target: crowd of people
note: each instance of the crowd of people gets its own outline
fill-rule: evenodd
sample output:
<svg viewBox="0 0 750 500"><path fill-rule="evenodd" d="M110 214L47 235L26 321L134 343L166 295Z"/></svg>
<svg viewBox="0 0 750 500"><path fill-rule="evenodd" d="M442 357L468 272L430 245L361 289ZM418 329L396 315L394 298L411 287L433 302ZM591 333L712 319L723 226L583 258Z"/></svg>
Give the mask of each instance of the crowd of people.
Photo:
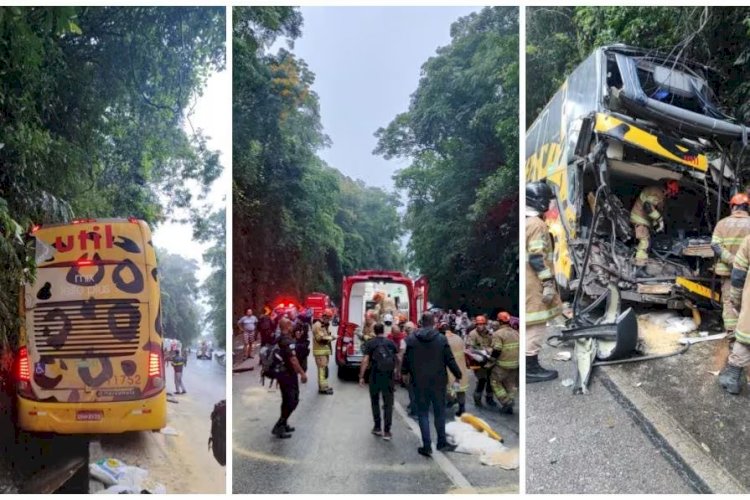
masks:
<svg viewBox="0 0 750 500"><path fill-rule="evenodd" d="M446 440L445 429L447 410L457 406L456 415L460 417L466 410L466 396L473 376L476 380L473 398L475 407L489 407L506 414L512 414L518 388L519 340L517 320L506 312L500 312L492 322L483 314L470 319L466 312L441 311L425 312L416 324L397 311L378 306L388 303L384 294L365 315L357 334L361 340L363 358L359 372L359 385L369 389L373 422L372 434L387 441L392 438L391 432L395 391L399 385L409 392L408 416L418 420L422 436L422 444L417 451L424 456L432 456L432 444L429 425L429 413L432 409L437 437L436 448L442 451L453 451L453 446ZM307 383L307 360L311 351L315 360L319 394L329 396L334 392L329 383L329 359L332 354L332 345L338 338L330 330L333 311L325 309L316 320L311 310L299 311L292 309L276 312L266 308L258 319L250 308L238 323L245 339L247 357L253 357L253 343L259 337L261 375L276 381L282 396L281 413L271 433L281 439L291 438L294 429L287 421L299 403L299 382Z"/></svg>

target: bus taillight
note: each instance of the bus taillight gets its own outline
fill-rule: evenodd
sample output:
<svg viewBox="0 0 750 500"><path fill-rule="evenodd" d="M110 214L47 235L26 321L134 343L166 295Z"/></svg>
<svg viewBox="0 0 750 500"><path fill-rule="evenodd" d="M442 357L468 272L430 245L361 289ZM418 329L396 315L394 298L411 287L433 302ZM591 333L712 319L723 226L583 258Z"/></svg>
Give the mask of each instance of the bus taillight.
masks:
<svg viewBox="0 0 750 500"><path fill-rule="evenodd" d="M21 347L18 352L18 358L17 369L16 374L18 382L24 382L28 383L30 380L30 366L27 348L25 347Z"/></svg>
<svg viewBox="0 0 750 500"><path fill-rule="evenodd" d="M162 366L160 353L155 352L151 352L149 356L149 365L148 376L152 377L161 376L161 366Z"/></svg>

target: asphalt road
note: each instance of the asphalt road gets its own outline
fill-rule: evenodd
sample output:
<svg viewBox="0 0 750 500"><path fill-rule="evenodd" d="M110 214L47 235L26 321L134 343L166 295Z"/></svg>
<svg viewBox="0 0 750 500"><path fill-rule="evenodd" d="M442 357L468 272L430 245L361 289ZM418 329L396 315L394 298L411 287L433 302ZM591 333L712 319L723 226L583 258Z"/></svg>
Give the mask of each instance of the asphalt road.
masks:
<svg viewBox="0 0 750 500"><path fill-rule="evenodd" d="M541 358L542 365L560 370L560 378L550 382L527 385L526 428L526 493L610 494L619 493L679 494L695 492L689 476L671 456L673 451L652 434L648 425L639 420L637 412L608 388L608 380L595 372L587 395L573 395L570 387L563 387L562 382L565 378L575 379L574 362L558 362L551 360L557 350L545 346Z"/></svg>
<svg viewBox="0 0 750 500"><path fill-rule="evenodd" d="M183 376L183 382L188 394L169 396L178 403L168 403L168 426L179 433L175 436L152 432L135 432L116 435L105 435L94 437L91 446L91 461L106 457L117 458L130 465L134 465L148 470L150 480L163 484L169 493L224 493L226 488L225 468L218 464L207 447L210 430L210 415L215 403L225 398L225 369L214 360L198 360L191 354ZM167 365L167 388L170 393L174 391L173 370Z"/></svg>
<svg viewBox="0 0 750 500"><path fill-rule="evenodd" d="M318 395L314 361L311 356L308 367L309 383L301 385L300 405L290 419L290 424L297 429L291 439L280 440L271 435L271 430L278 417L281 394L260 386L258 370L233 374L233 493L381 493L441 493L467 491L508 493L518 491L518 472L480 465L479 457L453 453L441 454L440 458L427 459L417 454L419 439L411 429L403 412L394 411L391 443L370 435L372 421L368 390L361 388L353 381L341 381L336 376L335 362L330 360L331 385L335 391L333 396ZM518 418L482 410L477 413L505 438L505 445L518 446ZM407 390L399 388L396 395L397 404L405 409L408 399ZM468 411L473 412L473 404L469 403Z"/></svg>

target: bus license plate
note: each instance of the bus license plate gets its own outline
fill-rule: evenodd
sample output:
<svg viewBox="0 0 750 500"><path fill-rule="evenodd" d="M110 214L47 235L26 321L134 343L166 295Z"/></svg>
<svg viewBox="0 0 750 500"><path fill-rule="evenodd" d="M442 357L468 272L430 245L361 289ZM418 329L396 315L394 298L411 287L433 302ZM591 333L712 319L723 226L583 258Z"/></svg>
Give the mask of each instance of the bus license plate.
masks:
<svg viewBox="0 0 750 500"><path fill-rule="evenodd" d="M102 420L103 416L103 411L77 411L76 416L77 421L98 421Z"/></svg>

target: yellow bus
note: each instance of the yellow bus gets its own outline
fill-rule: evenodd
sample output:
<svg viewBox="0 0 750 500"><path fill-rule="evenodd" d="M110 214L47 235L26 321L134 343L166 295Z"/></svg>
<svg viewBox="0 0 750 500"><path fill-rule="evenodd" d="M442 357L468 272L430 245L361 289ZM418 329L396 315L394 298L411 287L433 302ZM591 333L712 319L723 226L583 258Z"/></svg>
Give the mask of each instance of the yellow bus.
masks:
<svg viewBox="0 0 750 500"><path fill-rule="evenodd" d="M599 47L570 74L526 132L526 181L547 181L556 196L547 219L554 242L554 270L557 283L568 295L578 291L590 299L601 298L614 283L625 301L658 304L677 309L696 304L717 307L719 282L713 276L714 255L709 246L715 222L728 213L728 199L738 187L737 170L747 133L745 128L720 110L711 89L711 72L699 64L668 54L621 45ZM680 183L680 195L666 205L666 231L652 238L646 277L637 276L634 260L636 242L628 215L634 201L645 186L662 184L672 178Z"/></svg>
<svg viewBox="0 0 750 500"><path fill-rule="evenodd" d="M166 399L160 309L160 293L155 254L148 225L141 220L131 219L79 219L69 223L33 227L37 273L34 283L25 283L20 299L22 325L15 369L17 387L19 427L25 430L67 434L90 433L117 433L140 430L157 430L166 426Z"/></svg>

